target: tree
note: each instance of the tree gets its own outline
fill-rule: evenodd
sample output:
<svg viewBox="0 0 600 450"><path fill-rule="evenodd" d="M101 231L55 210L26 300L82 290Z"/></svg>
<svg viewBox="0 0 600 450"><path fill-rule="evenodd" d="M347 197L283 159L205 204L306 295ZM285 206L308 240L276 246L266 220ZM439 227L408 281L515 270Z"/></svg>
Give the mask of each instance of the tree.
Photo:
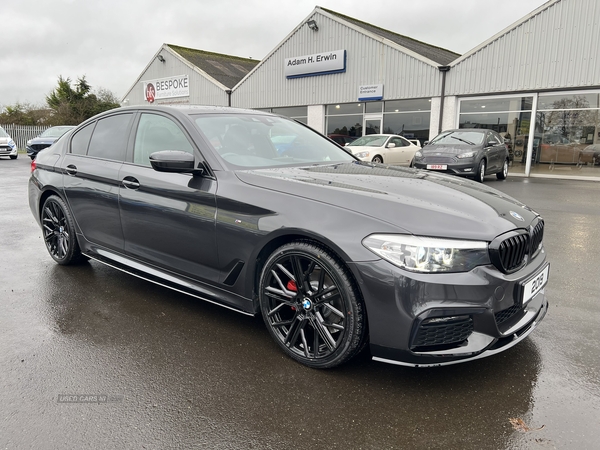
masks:
<svg viewBox="0 0 600 450"><path fill-rule="evenodd" d="M93 116L100 113L120 106L113 93L105 89L99 89L97 94L92 92L92 87L87 81L85 76L78 78L73 88L70 78L64 78L59 75L57 87L45 98L48 105L54 112L50 120L51 124L56 125L76 125Z"/></svg>
<svg viewBox="0 0 600 450"><path fill-rule="evenodd" d="M6 106L0 114L0 123L6 124L27 125L42 125L47 123L49 118L52 114L52 110L38 106L33 105L26 103L17 103L11 106Z"/></svg>

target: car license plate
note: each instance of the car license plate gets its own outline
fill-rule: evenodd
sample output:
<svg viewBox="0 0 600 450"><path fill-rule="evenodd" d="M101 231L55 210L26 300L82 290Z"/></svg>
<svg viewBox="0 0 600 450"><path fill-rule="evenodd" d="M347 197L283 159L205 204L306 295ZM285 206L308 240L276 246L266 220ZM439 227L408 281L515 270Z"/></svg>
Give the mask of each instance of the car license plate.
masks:
<svg viewBox="0 0 600 450"><path fill-rule="evenodd" d="M447 165L427 165L427 169L432 170L447 170Z"/></svg>
<svg viewBox="0 0 600 450"><path fill-rule="evenodd" d="M549 263L539 272L526 282L523 286L523 294L522 298L523 298L522 304L525 305L543 289L547 283L549 274Z"/></svg>

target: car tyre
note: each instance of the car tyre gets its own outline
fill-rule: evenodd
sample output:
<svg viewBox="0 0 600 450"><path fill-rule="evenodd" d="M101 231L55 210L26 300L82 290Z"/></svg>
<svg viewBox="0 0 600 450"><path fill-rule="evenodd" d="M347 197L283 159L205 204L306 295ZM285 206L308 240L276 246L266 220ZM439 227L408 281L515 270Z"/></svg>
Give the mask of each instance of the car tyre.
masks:
<svg viewBox="0 0 600 450"><path fill-rule="evenodd" d="M51 257L60 265L67 265L76 264L84 261L88 258L81 254L75 231L74 221L67 205L58 195L52 195L46 199L42 208L41 218L44 241L47 249Z"/></svg>
<svg viewBox="0 0 600 450"><path fill-rule="evenodd" d="M483 183L484 181L486 167L486 163L485 159L482 159L479 164L476 177L476 181Z"/></svg>
<svg viewBox="0 0 600 450"><path fill-rule="evenodd" d="M378 163L382 164L383 163L383 159L380 155L376 155L372 160L373 163Z"/></svg>
<svg viewBox="0 0 600 450"><path fill-rule="evenodd" d="M362 298L348 270L336 256L318 244L310 241L296 241L284 245L275 250L267 260L262 270L259 285L259 299L262 316L270 334L287 355L306 366L322 369L335 367L349 360L361 350L366 338L366 319Z"/></svg>
<svg viewBox="0 0 600 450"><path fill-rule="evenodd" d="M10 155L10 159L14 160L17 159L18 155Z"/></svg>
<svg viewBox="0 0 600 450"><path fill-rule="evenodd" d="M502 170L496 174L497 179L502 180L506 179L508 174L509 166L509 162L507 158L504 162Z"/></svg>

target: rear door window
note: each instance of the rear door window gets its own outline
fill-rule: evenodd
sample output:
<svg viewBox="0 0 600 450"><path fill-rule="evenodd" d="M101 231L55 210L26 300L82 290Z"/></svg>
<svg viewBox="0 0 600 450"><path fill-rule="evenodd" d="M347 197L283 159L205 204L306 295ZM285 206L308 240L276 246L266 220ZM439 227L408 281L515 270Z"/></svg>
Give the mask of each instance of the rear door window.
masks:
<svg viewBox="0 0 600 450"><path fill-rule="evenodd" d="M125 161L126 155L127 145L133 114L130 113L126 114L120 114L103 118L98 121L91 138L87 155L95 157L119 161Z"/></svg>

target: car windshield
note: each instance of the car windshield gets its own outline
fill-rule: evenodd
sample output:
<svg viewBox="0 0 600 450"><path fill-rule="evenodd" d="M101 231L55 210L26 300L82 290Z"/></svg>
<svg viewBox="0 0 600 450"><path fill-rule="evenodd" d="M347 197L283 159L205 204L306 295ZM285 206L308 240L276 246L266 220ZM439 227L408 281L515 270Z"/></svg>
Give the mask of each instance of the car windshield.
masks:
<svg viewBox="0 0 600 450"><path fill-rule="evenodd" d="M294 164L304 164L353 161L355 158L335 144L312 130L298 123L288 119L275 116L240 114L217 114L215 115L192 115L194 122L210 143L217 153L226 163L240 168L257 167L273 167Z"/></svg>
<svg viewBox="0 0 600 450"><path fill-rule="evenodd" d="M66 132L75 127L67 126L59 126L55 127L52 127L44 131L39 137L50 138L58 138L62 136Z"/></svg>
<svg viewBox="0 0 600 450"><path fill-rule="evenodd" d="M360 146L379 147L383 146L388 136L368 135L359 138L348 144L348 146Z"/></svg>
<svg viewBox="0 0 600 450"><path fill-rule="evenodd" d="M484 133L480 132L472 131L452 131L446 132L440 134L433 139L429 144L450 144L454 145L461 144L475 145L479 145L483 143Z"/></svg>
<svg viewBox="0 0 600 450"><path fill-rule="evenodd" d="M9 137L9 136L6 132L1 126L0 128L0 137Z"/></svg>

